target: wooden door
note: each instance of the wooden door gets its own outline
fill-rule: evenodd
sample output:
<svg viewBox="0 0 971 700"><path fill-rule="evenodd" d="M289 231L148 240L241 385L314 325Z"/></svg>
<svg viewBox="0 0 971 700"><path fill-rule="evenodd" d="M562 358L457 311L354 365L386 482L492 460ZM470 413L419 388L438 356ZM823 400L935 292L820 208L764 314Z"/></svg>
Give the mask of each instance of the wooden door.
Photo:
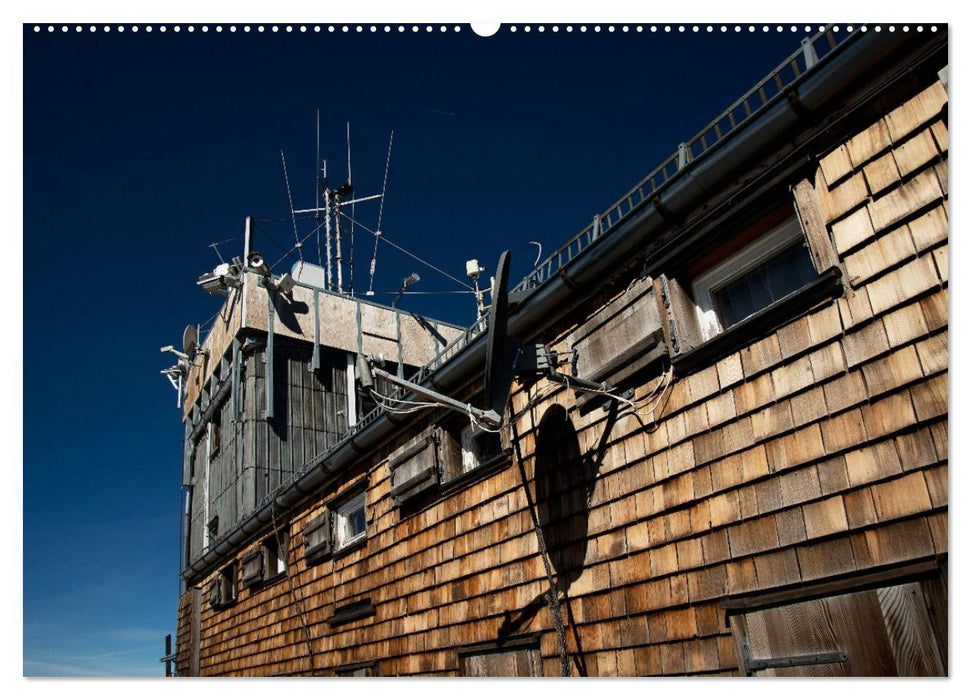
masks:
<svg viewBox="0 0 971 700"><path fill-rule="evenodd" d="M735 615L730 619L739 657L749 675L782 676L940 676L946 674L946 640L939 640L929 612L934 606L927 599L927 588L918 581L897 585L826 597ZM792 667L779 667L785 663L792 663Z"/></svg>
<svg viewBox="0 0 971 700"><path fill-rule="evenodd" d="M513 650L497 650L461 656L463 675L473 677L529 677L542 675L542 668L538 649L532 648L522 648Z"/></svg>

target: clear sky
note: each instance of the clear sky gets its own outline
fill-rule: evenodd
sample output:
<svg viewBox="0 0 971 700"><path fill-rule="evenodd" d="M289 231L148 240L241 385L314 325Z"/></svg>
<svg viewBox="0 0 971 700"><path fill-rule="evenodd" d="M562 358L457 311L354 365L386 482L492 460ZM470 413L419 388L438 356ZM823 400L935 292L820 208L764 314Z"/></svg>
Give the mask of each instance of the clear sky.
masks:
<svg viewBox="0 0 971 700"><path fill-rule="evenodd" d="M462 31L349 33L189 32L36 32L24 27L23 510L23 671L25 675L161 675L164 634L175 632L179 586L179 503L182 429L175 393L159 371L173 360L158 349L180 341L186 323L203 323L218 309L218 300L196 288L196 277L220 262L207 243L235 239L219 247L224 256L241 254L244 216L282 219L261 225L263 251L272 263L294 239L280 153L284 149L296 208L314 205L315 109L320 108L320 147L335 185L346 177L345 123L350 122L356 194L380 192L390 130L394 141L382 227L386 236L464 281L465 259L476 258L492 272L501 249L512 249L514 282L527 272L536 256L535 240L548 253L571 237L794 50L805 33L706 33L607 32L502 32L488 39ZM413 270L422 276L415 291L456 290L457 284L384 245L378 254L375 290L394 292ZM406 297L401 306L467 326L474 320L474 304L467 295ZM374 238L358 228L355 255L357 287L365 288ZM360 204L356 218L374 229L378 207ZM316 241L304 248L306 259L316 260Z"/></svg>

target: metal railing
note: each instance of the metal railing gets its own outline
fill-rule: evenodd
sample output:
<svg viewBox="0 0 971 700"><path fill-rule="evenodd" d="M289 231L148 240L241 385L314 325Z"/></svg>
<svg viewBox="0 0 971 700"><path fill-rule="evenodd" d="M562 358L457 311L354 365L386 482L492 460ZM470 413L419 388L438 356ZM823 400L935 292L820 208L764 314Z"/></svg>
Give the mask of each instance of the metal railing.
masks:
<svg viewBox="0 0 971 700"><path fill-rule="evenodd" d="M678 149L589 225L544 260L513 288L513 292L528 292L544 284L560 270L613 230L633 213L649 202L694 163L722 144L740 129L758 117L784 96L787 90L799 83L814 66L829 59L845 46L849 38L857 35L859 30L850 31L829 25L814 36L803 39L800 47L740 98L689 140L679 145ZM420 384L484 333L488 327L485 319L479 319L449 343L429 362L408 379L412 382ZM385 411L379 407L368 413L346 432L341 442L352 437L372 423ZM396 386L387 396L393 400L406 398L407 390ZM313 464L308 462L294 477L304 474Z"/></svg>
<svg viewBox="0 0 971 700"><path fill-rule="evenodd" d="M540 286L587 249L669 186L684 170L723 143L740 129L758 117L784 96L786 91L801 81L815 65L828 59L845 45L848 38L857 34L858 30L852 32L830 25L812 37L804 39L800 48L788 57L764 78L687 142L679 144L677 151L658 166L614 204L594 219L592 223L545 259L513 288L513 292L526 292Z"/></svg>

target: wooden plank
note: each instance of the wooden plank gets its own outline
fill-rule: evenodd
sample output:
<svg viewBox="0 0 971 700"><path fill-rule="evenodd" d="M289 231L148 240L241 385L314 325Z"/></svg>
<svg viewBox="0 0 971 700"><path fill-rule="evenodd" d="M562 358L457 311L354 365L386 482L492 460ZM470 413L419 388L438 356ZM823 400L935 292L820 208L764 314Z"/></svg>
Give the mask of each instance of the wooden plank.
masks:
<svg viewBox="0 0 971 700"><path fill-rule="evenodd" d="M845 144L842 144L819 160L819 167L826 184L831 186L838 182L853 170L853 165L850 159L848 150Z"/></svg>
<svg viewBox="0 0 971 700"><path fill-rule="evenodd" d="M914 97L887 114L886 121L889 135L895 143L900 142L919 127L934 119L945 110L948 102L947 92L940 82L936 82Z"/></svg>
<svg viewBox="0 0 971 700"><path fill-rule="evenodd" d="M868 208L862 207L847 217L831 225L834 243L840 255L844 255L854 248L872 239L874 235L874 228Z"/></svg>
<svg viewBox="0 0 971 700"><path fill-rule="evenodd" d="M809 244L809 248L815 265L818 272L823 272L838 265L838 260L835 249L824 222L822 205L818 194L807 179L803 179L792 187L793 202L800 224Z"/></svg>
<svg viewBox="0 0 971 700"><path fill-rule="evenodd" d="M854 166L858 168L891 145L890 132L883 118L876 122L850 139L846 144L849 157Z"/></svg>
<svg viewBox="0 0 971 700"><path fill-rule="evenodd" d="M831 222L842 217L849 212L867 201L868 193L863 173L856 173L832 189L822 188L817 190L822 207L823 214L825 221Z"/></svg>
<svg viewBox="0 0 971 700"><path fill-rule="evenodd" d="M897 586L878 589L876 593L885 621L897 676L939 676L946 675L920 584L915 582Z"/></svg>
<svg viewBox="0 0 971 700"><path fill-rule="evenodd" d="M895 158L895 152L890 152L870 162L862 169L866 179L868 188L873 195L878 195L888 188L899 182L903 173L898 169L898 163Z"/></svg>
<svg viewBox="0 0 971 700"><path fill-rule="evenodd" d="M853 286L857 286L868 281L904 261L915 257L916 251L908 228L904 226L892 231L876 240L876 242L846 257L845 263L848 277Z"/></svg>
<svg viewBox="0 0 971 700"><path fill-rule="evenodd" d="M900 187L889 191L880 197L867 204L874 231L878 233L903 220L943 197L943 192L934 170L925 170L906 182L902 183Z"/></svg>
<svg viewBox="0 0 971 700"><path fill-rule="evenodd" d="M935 560L928 559L920 562L899 566L890 567L876 571L841 577L814 583L808 583L782 591L734 597L722 602L720 606L727 616L731 616L835 595L867 590L880 586L889 586L931 578L939 572L940 564Z"/></svg>
<svg viewBox="0 0 971 700"><path fill-rule="evenodd" d="M876 321L845 335L841 342L846 360L846 365L850 369L888 350L890 346L883 323Z"/></svg>
<svg viewBox="0 0 971 700"><path fill-rule="evenodd" d="M928 128L914 135L898 145L895 145L892 152L901 176L905 177L927 165L938 157L938 150L931 130Z"/></svg>

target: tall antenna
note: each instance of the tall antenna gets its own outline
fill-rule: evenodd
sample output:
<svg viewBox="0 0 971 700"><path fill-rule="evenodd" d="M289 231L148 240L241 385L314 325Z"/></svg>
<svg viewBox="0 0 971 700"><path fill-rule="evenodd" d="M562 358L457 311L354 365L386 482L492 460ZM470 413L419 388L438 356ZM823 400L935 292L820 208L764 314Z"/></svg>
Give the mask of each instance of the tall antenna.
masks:
<svg viewBox="0 0 971 700"><path fill-rule="evenodd" d="M351 205L352 211L351 215L350 232L349 269L350 274L349 293L353 295L354 289L354 245L355 241L354 234L354 222L356 214L356 205L352 199ZM350 125L347 121L347 184L352 189L351 150Z"/></svg>
<svg viewBox="0 0 971 700"><path fill-rule="evenodd" d="M332 291L332 275L331 271L332 267L331 258L331 213L330 209L331 199L331 194L328 186L327 175L327 162L325 158L323 162L323 181L325 204L325 226L326 248L326 288Z"/></svg>
<svg viewBox="0 0 971 700"><path fill-rule="evenodd" d="M320 205L319 201L321 186L320 134L319 115L319 107L316 110L316 144L315 167L315 207L314 218L315 222L320 222ZM323 269L320 240L320 228L319 223L316 227L316 238L318 257L318 267L320 267L322 276L321 284L326 288L326 274Z"/></svg>
<svg viewBox="0 0 971 700"><path fill-rule="evenodd" d="M349 122L347 122L346 125L347 154L347 183L352 184L351 161L350 129Z"/></svg>
<svg viewBox="0 0 971 700"><path fill-rule="evenodd" d="M336 289L338 293L343 293L343 272L341 227L340 223L341 211L341 205L340 198L342 190L346 187L346 185L337 189L334 194L334 217L335 235L336 257L336 275L337 285Z"/></svg>

